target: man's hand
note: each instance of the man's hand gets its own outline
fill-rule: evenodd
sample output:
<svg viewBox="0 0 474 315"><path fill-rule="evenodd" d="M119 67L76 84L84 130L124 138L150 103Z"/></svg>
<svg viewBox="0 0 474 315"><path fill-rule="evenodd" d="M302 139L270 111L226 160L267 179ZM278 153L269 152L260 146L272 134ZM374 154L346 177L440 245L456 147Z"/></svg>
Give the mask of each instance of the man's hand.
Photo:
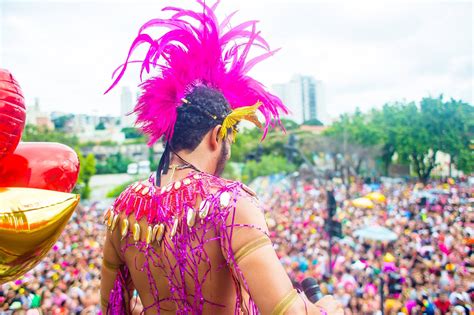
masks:
<svg viewBox="0 0 474 315"><path fill-rule="evenodd" d="M325 311L326 311L328 315L344 315L344 311L342 303L341 303L332 296L330 295L326 295L328 296L325 296L317 302L314 304L319 307L320 307Z"/></svg>

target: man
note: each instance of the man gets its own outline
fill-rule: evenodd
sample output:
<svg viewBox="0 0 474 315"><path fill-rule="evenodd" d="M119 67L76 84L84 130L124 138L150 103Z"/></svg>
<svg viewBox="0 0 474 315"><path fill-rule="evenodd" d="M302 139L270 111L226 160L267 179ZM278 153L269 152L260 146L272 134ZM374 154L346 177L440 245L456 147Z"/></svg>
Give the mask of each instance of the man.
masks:
<svg viewBox="0 0 474 315"><path fill-rule="evenodd" d="M436 307L439 311L441 315L444 315L448 313L450 309L451 305L451 304L447 295L445 292L441 292L443 293L438 294L438 296L434 303Z"/></svg>
<svg viewBox="0 0 474 315"><path fill-rule="evenodd" d="M254 193L241 183L225 180L219 177L231 153L231 145L237 133L237 123L244 119L261 126L255 113L258 109L267 119L266 128L285 108L277 98L263 89L260 83L245 74L260 58L245 62L248 51L257 41L260 46L268 46L255 29L255 22L248 22L224 32L228 19L219 23L214 15L215 6L209 7L199 1L203 9L197 12L175 8L167 9L177 12L169 19L156 19L144 24L130 51L143 41L151 45L143 64L145 70L162 58L166 61L159 65L160 74L146 81L135 111L143 131L149 135L151 144L163 136L166 146L156 174L147 181L134 183L120 195L106 214L105 219L109 230L104 246L101 289L102 311L108 314L130 314L132 291L137 290L145 314L342 314L342 305L330 297L325 297L314 305L294 289L272 246L264 216ZM166 26L172 30L154 41L143 31L152 26ZM239 44L234 42L243 38L249 41ZM129 56L117 81L123 75ZM198 21L198 26L191 24L189 20Z"/></svg>

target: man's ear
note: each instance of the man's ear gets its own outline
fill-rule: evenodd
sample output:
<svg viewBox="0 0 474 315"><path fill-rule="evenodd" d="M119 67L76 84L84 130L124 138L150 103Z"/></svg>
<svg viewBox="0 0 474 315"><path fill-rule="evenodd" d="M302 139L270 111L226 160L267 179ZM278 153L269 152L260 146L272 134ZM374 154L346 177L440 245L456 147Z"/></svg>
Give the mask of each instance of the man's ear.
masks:
<svg viewBox="0 0 474 315"><path fill-rule="evenodd" d="M210 132L210 137L209 142L210 140L210 146L212 150L217 150L219 147L220 149L222 139L219 136L219 132L222 126L220 125L216 125Z"/></svg>

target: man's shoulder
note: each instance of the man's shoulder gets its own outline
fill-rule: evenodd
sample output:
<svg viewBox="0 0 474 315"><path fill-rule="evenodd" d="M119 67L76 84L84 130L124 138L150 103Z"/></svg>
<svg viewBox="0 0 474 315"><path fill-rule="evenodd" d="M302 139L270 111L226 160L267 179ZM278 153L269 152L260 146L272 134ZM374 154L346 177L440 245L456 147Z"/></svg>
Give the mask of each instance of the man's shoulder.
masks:
<svg viewBox="0 0 474 315"><path fill-rule="evenodd" d="M241 191L252 197L258 198L257 194L252 188L245 184L237 180L232 180L223 178L219 178L223 183L224 186L227 186L226 185L235 187Z"/></svg>

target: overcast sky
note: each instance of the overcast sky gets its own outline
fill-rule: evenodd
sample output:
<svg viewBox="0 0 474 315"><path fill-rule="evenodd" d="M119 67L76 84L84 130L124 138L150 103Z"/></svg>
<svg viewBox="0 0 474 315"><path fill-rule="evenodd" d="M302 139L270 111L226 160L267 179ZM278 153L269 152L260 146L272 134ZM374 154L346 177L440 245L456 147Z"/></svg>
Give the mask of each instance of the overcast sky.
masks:
<svg viewBox="0 0 474 315"><path fill-rule="evenodd" d="M233 25L244 20L258 19L264 36L273 48L283 48L277 55L254 68L252 74L268 86L288 81L295 73L310 75L324 82L328 115L334 117L358 106L364 110L396 100L418 100L424 96L440 94L473 103L473 7L470 1L429 2L425 1L359 2L329 2L282 0L222 0L218 12L221 18L236 9L240 10ZM149 19L164 15L159 10L172 1L80 1L38 1L0 0L0 67L9 69L21 84L29 106L38 96L42 110L58 110L67 112L97 114L120 114L120 87L104 97L103 93L111 82L111 72L125 59L128 49L140 26ZM136 89L139 78L133 71L126 75L121 84ZM193 5L191 0L173 1L187 4Z"/></svg>

